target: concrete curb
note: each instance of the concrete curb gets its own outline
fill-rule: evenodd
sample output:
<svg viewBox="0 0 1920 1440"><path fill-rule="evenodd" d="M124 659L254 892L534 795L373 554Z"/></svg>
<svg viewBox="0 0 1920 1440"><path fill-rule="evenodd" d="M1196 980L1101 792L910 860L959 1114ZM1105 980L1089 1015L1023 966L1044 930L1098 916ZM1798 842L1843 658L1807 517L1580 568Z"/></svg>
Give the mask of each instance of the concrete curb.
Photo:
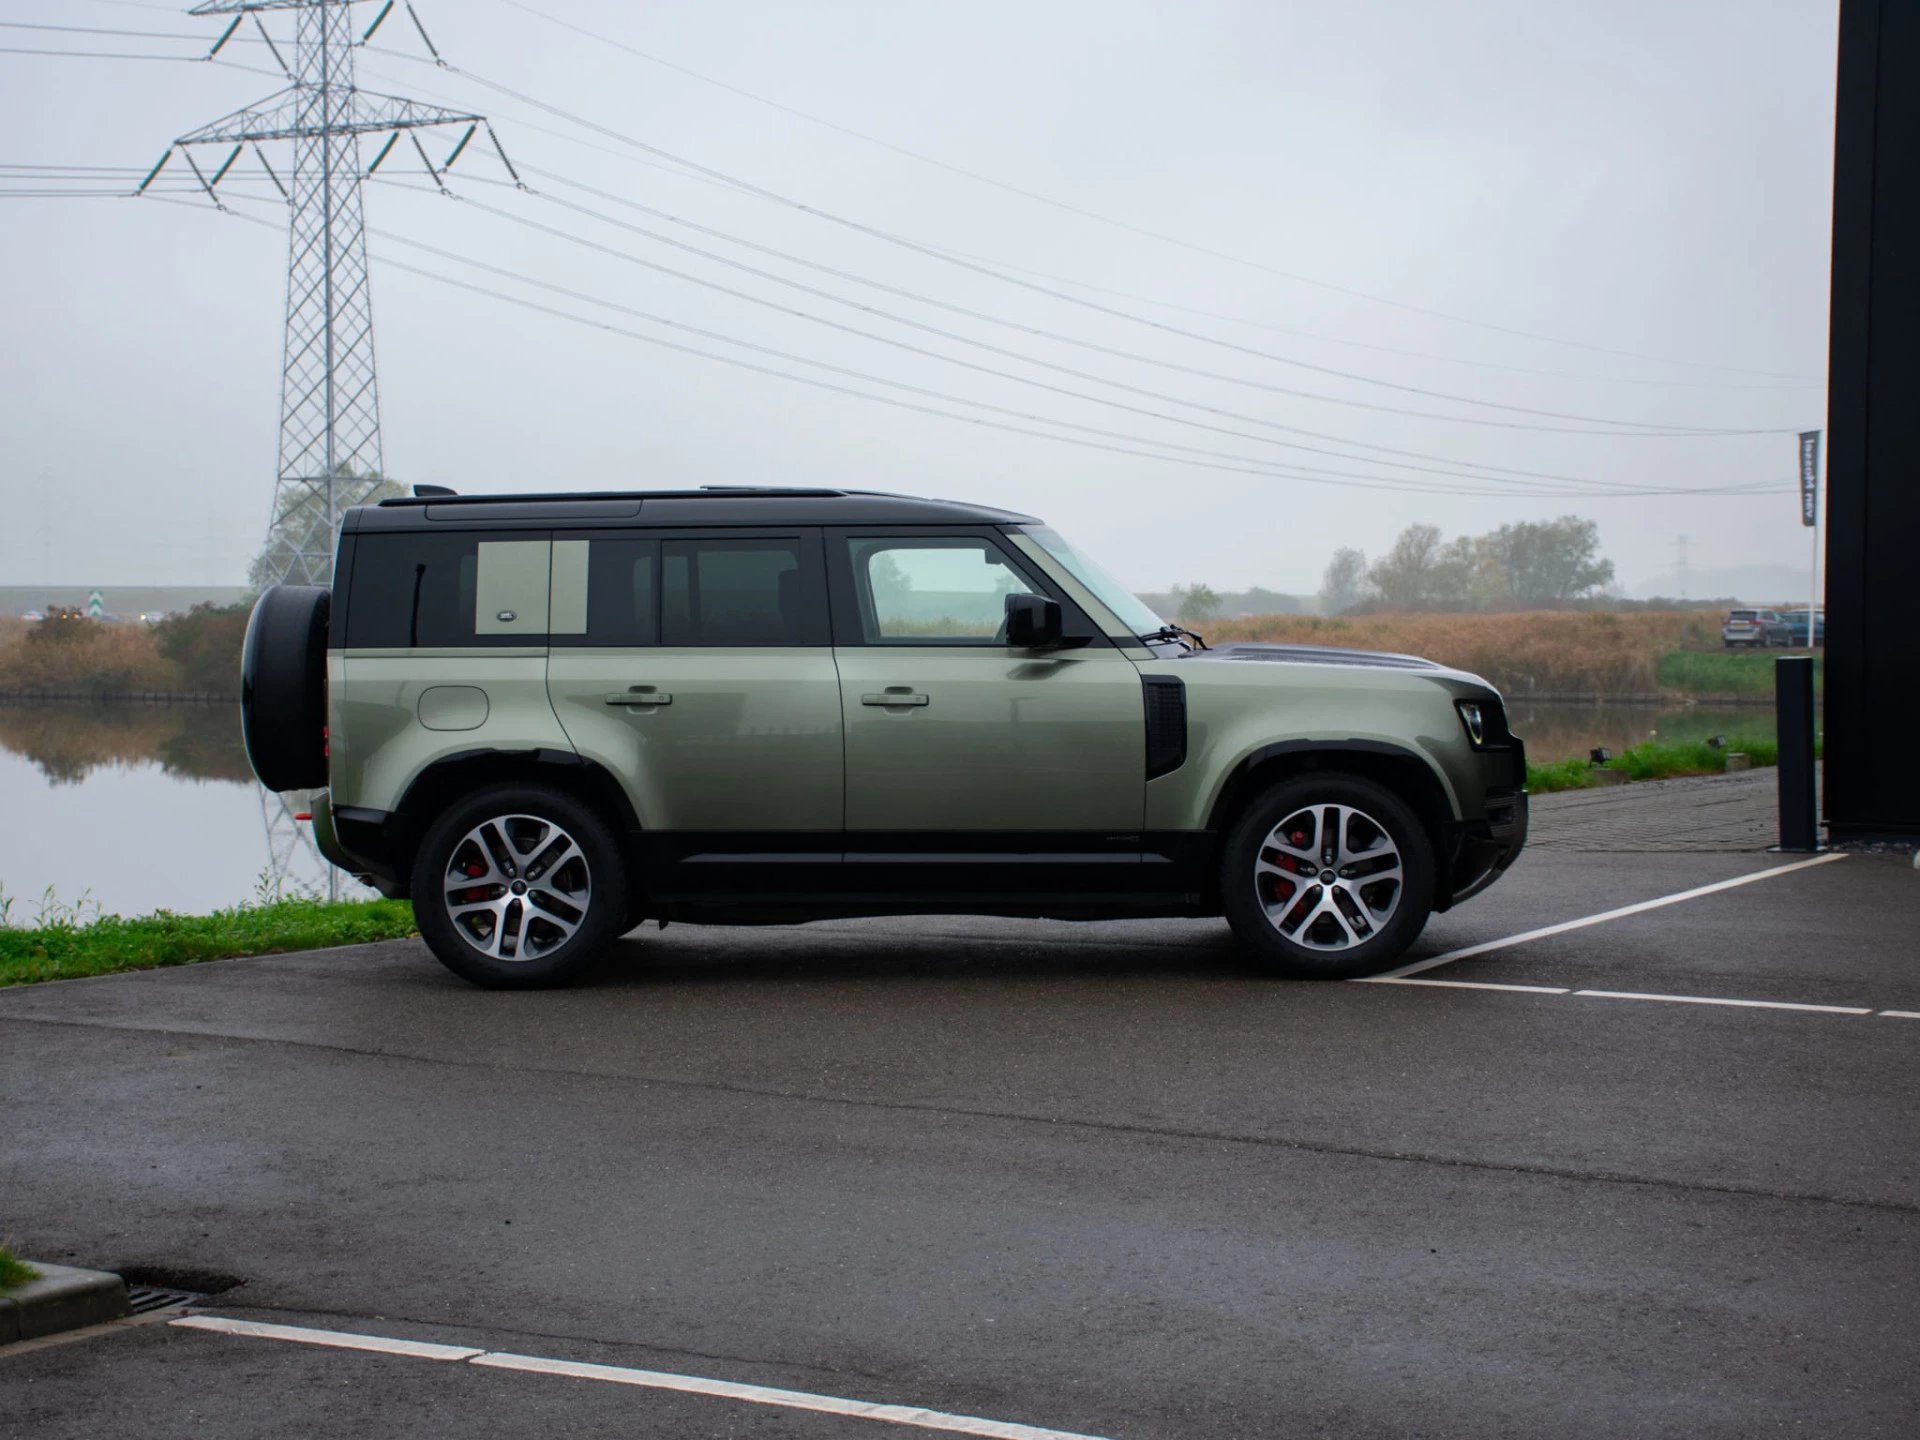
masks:
<svg viewBox="0 0 1920 1440"><path fill-rule="evenodd" d="M0 1346L127 1317L130 1313L128 1290L120 1275L29 1261L40 1274L40 1278L0 1295Z"/></svg>

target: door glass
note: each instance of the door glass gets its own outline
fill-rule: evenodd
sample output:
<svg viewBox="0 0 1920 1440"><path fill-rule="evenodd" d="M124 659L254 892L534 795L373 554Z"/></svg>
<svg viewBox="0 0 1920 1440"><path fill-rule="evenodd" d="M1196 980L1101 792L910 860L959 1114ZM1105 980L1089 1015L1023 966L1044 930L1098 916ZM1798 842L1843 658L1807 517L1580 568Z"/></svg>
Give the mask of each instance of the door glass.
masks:
<svg viewBox="0 0 1920 1440"><path fill-rule="evenodd" d="M624 648L657 645L657 540L622 537L590 540L562 539L554 543L552 638L553 644Z"/></svg>
<svg viewBox="0 0 1920 1440"><path fill-rule="evenodd" d="M662 547L661 642L667 646L699 647L816 645L826 643L824 607L819 579L803 563L800 540L794 539L667 540Z"/></svg>
<svg viewBox="0 0 1920 1440"><path fill-rule="evenodd" d="M976 538L956 537L949 539L850 539L849 547L866 643L1001 643L1006 595L1031 592L1033 587L990 543Z"/></svg>

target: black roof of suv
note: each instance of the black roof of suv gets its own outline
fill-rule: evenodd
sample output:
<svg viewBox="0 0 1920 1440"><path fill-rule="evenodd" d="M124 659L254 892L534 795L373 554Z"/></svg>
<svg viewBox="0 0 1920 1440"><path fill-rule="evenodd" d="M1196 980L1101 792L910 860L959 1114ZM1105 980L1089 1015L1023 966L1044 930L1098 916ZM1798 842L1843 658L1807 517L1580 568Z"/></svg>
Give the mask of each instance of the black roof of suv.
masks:
<svg viewBox="0 0 1920 1440"><path fill-rule="evenodd" d="M795 488L713 487L687 490L577 492L552 494L424 495L392 499L348 512L345 530L415 530L428 523L466 523L505 528L568 525L723 526L921 524L1005 525L1038 523L1035 517L961 502L923 499L877 492Z"/></svg>

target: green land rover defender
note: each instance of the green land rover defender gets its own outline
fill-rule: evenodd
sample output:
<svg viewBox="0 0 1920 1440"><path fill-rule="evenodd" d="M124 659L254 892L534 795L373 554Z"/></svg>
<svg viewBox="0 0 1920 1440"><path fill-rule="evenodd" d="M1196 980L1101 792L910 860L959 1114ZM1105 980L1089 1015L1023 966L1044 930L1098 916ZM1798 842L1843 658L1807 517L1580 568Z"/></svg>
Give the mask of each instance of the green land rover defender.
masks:
<svg viewBox="0 0 1920 1440"><path fill-rule="evenodd" d="M1496 880L1518 855L1527 831L1524 753L1496 692L1479 678L1409 656L1254 644L1209 646L1163 621L1059 535L1033 518L960 503L831 490L748 488L620 494L415 497L347 512L331 588L279 586L260 598L245 641L243 704L247 750L258 778L274 791L309 791L317 844L330 861L390 896L411 898L426 943L451 970L483 986L536 986L568 978L644 919L734 924L855 916L961 913L1066 918L1223 915L1251 960L1285 975L1333 979L1389 968L1427 921Z"/></svg>

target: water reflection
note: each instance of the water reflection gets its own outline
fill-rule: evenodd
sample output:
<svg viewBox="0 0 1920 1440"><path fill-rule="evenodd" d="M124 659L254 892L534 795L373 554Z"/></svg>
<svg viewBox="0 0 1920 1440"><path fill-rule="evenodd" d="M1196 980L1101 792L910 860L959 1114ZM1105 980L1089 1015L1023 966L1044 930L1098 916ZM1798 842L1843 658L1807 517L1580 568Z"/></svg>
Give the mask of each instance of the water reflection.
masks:
<svg viewBox="0 0 1920 1440"><path fill-rule="evenodd" d="M160 909L198 914L248 900L295 894L367 894L328 866L313 846L310 826L295 821L278 796L262 790L252 778L242 746L237 706L0 705L0 872L0 892L13 898L13 923L32 923L47 892L69 907L85 898L107 913L138 914Z"/></svg>
<svg viewBox="0 0 1920 1440"><path fill-rule="evenodd" d="M183 779L254 783L244 753L237 705L99 706L50 705L0 705L0 746L29 760L53 786L79 784L100 769L150 764Z"/></svg>

